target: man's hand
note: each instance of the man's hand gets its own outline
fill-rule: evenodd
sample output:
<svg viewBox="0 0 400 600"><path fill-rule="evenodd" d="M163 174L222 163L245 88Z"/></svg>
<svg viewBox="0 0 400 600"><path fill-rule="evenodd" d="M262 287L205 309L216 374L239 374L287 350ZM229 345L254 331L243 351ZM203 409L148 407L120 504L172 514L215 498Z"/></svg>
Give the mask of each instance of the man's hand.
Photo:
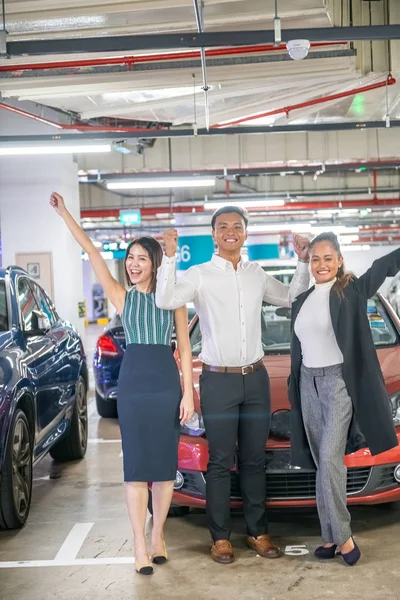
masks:
<svg viewBox="0 0 400 600"><path fill-rule="evenodd" d="M177 251L178 233L176 229L168 229L163 234L163 238L165 246L165 252L167 256L171 258L175 256Z"/></svg>
<svg viewBox="0 0 400 600"><path fill-rule="evenodd" d="M294 250L300 260L304 262L309 262L309 250L310 244L309 239L296 233L293 237Z"/></svg>

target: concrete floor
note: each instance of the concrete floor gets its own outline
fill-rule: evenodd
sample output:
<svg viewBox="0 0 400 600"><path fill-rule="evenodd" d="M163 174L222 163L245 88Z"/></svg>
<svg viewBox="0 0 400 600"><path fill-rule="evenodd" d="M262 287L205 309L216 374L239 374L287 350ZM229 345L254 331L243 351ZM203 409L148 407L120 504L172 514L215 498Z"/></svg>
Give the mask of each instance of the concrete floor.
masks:
<svg viewBox="0 0 400 600"><path fill-rule="evenodd" d="M319 540L318 520L314 511L271 514L270 533L286 553L281 559L273 561L260 558L244 546L244 523L241 514L234 515L232 540L238 562L228 566L219 566L209 559L210 542L204 513L194 512L184 518L167 520L166 536L171 561L158 568L152 577L139 576L134 572L131 534L123 497L121 447L117 422L98 418L92 391L90 397L90 442L86 458L74 464L56 465L48 457L35 469L32 508L27 526L19 532L1 532L0 537L0 600L83 600L127 600L204 600L274 600L291 599L314 600L333 597L349 599L400 600L400 505L352 509L353 530L364 555L356 568L347 568L339 558L325 563L317 562L312 553ZM88 348L94 335L98 331L91 331ZM300 556L292 556L290 552L300 552ZM301 546L292 551L289 546Z"/></svg>

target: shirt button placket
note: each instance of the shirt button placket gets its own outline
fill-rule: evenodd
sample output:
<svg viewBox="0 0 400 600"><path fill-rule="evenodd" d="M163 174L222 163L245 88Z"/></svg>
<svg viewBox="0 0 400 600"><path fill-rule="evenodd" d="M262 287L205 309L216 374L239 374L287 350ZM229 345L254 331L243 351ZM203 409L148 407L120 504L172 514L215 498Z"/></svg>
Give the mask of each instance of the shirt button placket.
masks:
<svg viewBox="0 0 400 600"><path fill-rule="evenodd" d="M245 317L244 310L243 291L242 287L239 281L238 289L239 287L239 314L241 326L241 341L242 339L241 348L241 362L243 363L246 359L246 340Z"/></svg>

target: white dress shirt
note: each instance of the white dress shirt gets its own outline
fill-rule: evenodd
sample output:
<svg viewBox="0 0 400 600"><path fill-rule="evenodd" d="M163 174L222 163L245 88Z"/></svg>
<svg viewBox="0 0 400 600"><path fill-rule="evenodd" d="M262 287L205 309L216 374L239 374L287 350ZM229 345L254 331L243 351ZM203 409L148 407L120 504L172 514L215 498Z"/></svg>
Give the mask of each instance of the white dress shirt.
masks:
<svg viewBox="0 0 400 600"><path fill-rule="evenodd" d="M236 271L232 263L214 254L211 261L190 268L177 283L175 279L175 258L164 257L157 276L156 303L160 308L175 309L192 301L199 316L202 338L202 352L199 358L207 364L215 366L240 367L255 363L264 355L261 338L261 310L263 300L276 306L290 306L297 295L307 290L309 286L309 264L300 262L289 286L283 284L264 272L258 263L240 261Z"/></svg>
<svg viewBox="0 0 400 600"><path fill-rule="evenodd" d="M307 368L319 368L342 364L343 362L343 355L338 345L332 323L329 304L331 290L336 280L321 284L316 284L314 289L307 298L300 310L294 325L294 330L301 344L303 363Z"/></svg>

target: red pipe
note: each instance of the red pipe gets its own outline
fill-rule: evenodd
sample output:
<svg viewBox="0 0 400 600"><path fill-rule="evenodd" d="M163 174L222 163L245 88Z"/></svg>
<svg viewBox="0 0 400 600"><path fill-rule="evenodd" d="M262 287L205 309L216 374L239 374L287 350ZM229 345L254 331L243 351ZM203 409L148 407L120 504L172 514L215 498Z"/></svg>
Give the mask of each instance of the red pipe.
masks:
<svg viewBox="0 0 400 600"><path fill-rule="evenodd" d="M306 102L293 105L248 117L244 117L224 124L217 124L210 127L213 128L223 128L263 117L285 113L288 115L291 111L324 103L334 100L340 99L360 93L369 91L396 84L396 79L389 75L384 82L363 86L357 89L311 100ZM18 108L0 102L0 109L8 110L25 117L33 119L62 130L89 131L135 132L148 132L153 130L150 128L145 128L113 126L95 126L75 124L61 124L42 118ZM161 130L157 126L154 130Z"/></svg>
<svg viewBox="0 0 400 600"><path fill-rule="evenodd" d="M396 79L389 75L385 81L360 87L356 89L338 93L296 104L280 108L250 116L244 117L224 123L212 125L211 128L223 128L266 117L285 113L288 117L290 112L300 109L309 107L344 98L358 94L385 87L388 85L393 85L396 83Z"/></svg>
<svg viewBox="0 0 400 600"><path fill-rule="evenodd" d="M32 119L54 127L61 130L91 131L101 131L124 132L148 132L150 128L140 128L125 126L127 127L99 126L61 124L38 116L33 113L30 113L19 108L8 105L0 102L0 108L14 113L24 117ZM156 131L157 131L162 127L157 127L150 129Z"/></svg>
<svg viewBox="0 0 400 600"><path fill-rule="evenodd" d="M38 121L47 125L53 126L61 130L63 127L62 125L46 119L32 113L27 112L21 109L1 103L0 104L0 108L7 110L16 114Z"/></svg>
<svg viewBox="0 0 400 600"><path fill-rule="evenodd" d="M374 199L378 198L377 197L377 173L376 169L373 169L373 183Z"/></svg>
<svg viewBox="0 0 400 600"><path fill-rule="evenodd" d="M73 68L104 66L109 65L126 65L129 67L133 64L170 61L200 58L200 50L192 50L194 51L183 52L124 56L111 58L103 58L79 60L61 61L55 61L43 63L31 63L4 65L0 66L0 72L15 72L58 69L63 68ZM244 46L246 47L219 48L206 50L206 57L210 58L237 55L242 55L286 50L286 46L283 44L276 46L268 44L269 45ZM331 46L343 45L344 42L320 42L311 44L312 48Z"/></svg>
<svg viewBox="0 0 400 600"><path fill-rule="evenodd" d="M393 241L400 240L400 235L395 235L397 236L382 236L364 237L360 238L359 241L352 242L352 245L359 245L372 243L376 242L380 242Z"/></svg>
<svg viewBox="0 0 400 600"><path fill-rule="evenodd" d="M331 201L309 202L299 203L301 202L290 202L281 207L269 207L268 212L282 212L296 210L301 210L314 209L312 210L334 208L338 209L343 208L364 208L386 206L400 206L400 198L391 198L389 199L378 199ZM112 217L119 218L120 209L83 209L81 212L81 218L101 218ZM203 205L194 206L189 204L188 206L179 206L173 207L173 214L184 213L202 213L206 212ZM142 217L151 217L162 212L167 207L144 207L140 209ZM256 211L260 211L260 207L251 209L248 212Z"/></svg>

